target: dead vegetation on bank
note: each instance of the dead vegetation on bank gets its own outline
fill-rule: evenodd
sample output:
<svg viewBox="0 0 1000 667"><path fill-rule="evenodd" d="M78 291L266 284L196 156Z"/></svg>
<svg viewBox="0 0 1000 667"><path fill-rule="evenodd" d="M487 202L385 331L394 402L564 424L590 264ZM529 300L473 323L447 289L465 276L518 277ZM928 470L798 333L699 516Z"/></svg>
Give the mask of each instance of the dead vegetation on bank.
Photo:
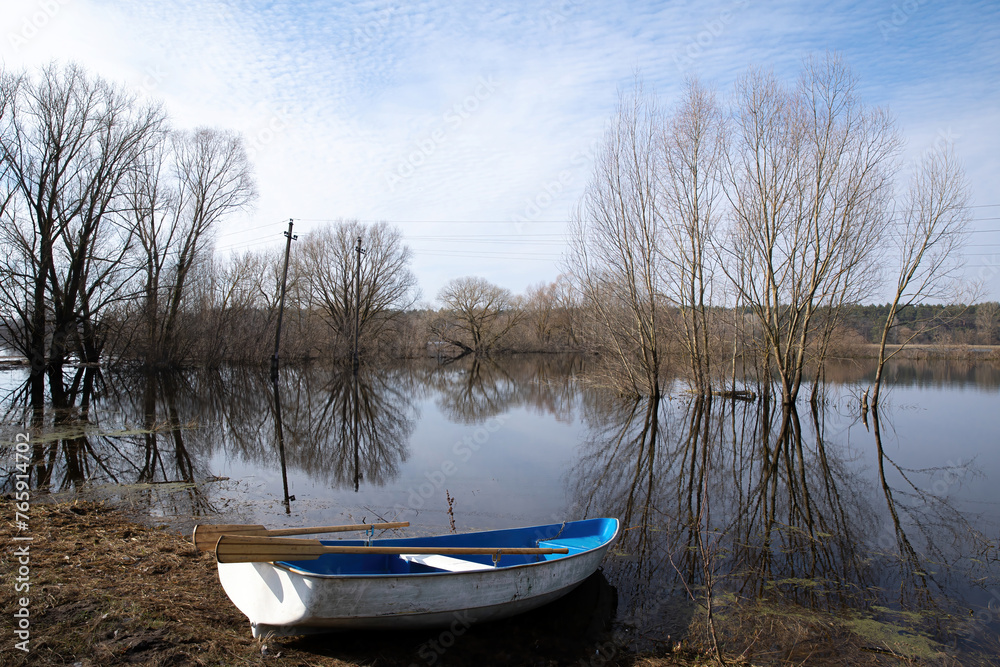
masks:
<svg viewBox="0 0 1000 667"><path fill-rule="evenodd" d="M245 622L215 581L215 566L208 554L200 554L177 534L140 525L103 503L78 502L53 505L33 504L31 514L30 610L31 618L30 654L3 646L7 665L229 664L234 665L260 664L259 649L248 634ZM9 549L4 550L2 565L5 597L13 593L16 564ZM4 527L4 544L12 544L9 524Z"/></svg>
<svg viewBox="0 0 1000 667"><path fill-rule="evenodd" d="M188 540L165 527L148 527L129 518L120 510L106 503L79 501L68 503L32 505L30 528L30 653L15 650L11 631L5 631L0 663L13 666L60 665L100 666L119 665L295 665L329 667L361 665L600 665L655 667L722 664L688 641L665 645L659 655L636 655L611 640L607 629L593 619L613 616L614 601L599 592L586 590L558 608L559 602L520 618L473 628L460 638L437 632L359 633L262 642L252 638L245 618L229 601L218 582L213 555L198 552ZM754 662L733 655L723 664L826 665L880 665L927 664L919 659L869 651L833 619L785 619L781 615L767 619L756 617L748 631ZM14 593L17 559L8 546L0 559L6 619L21 593ZM0 531L5 546L13 544L14 528L6 521ZM605 605L607 613L594 615L593 608ZM691 635L700 635L694 623Z"/></svg>

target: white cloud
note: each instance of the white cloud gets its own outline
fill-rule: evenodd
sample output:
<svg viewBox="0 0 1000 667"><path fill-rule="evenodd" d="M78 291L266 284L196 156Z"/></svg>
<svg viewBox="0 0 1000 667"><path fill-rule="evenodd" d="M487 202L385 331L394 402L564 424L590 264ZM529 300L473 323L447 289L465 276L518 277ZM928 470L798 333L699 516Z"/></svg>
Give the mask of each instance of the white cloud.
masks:
<svg viewBox="0 0 1000 667"><path fill-rule="evenodd" d="M942 7L914 0L914 11L894 17L894 4L839 2L818 6L786 1L727 0L708 2L601 4L570 0L529 3L448 2L429 0L397 6L379 1L268 3L90 0L16 0L0 16L1 53L6 67L33 67L53 59L74 59L93 71L163 100L178 126L215 125L243 131L255 152L261 196L252 220L233 221L224 232L227 245L278 242L287 217L302 218L302 230L319 223L311 220L345 217L399 221L407 234L525 234L523 227L512 223L519 215L558 233L581 193L590 169L584 158L611 113L620 87L630 87L635 70L669 102L688 74L697 74L727 98L732 80L750 64L774 67L779 76L792 80L804 55L839 49L855 67L870 102L891 106L913 146L948 126L962 135L958 143L980 204L1000 203L995 187L1000 140L995 130L1000 97L997 9L988 3L958 3ZM428 299L451 277L478 274L517 290L557 275L558 265L527 253L557 254L557 246L495 246L496 260L483 256L489 245L465 245L467 253L446 254L441 243L414 239L415 267ZM28 39L17 39L48 6L52 10ZM494 224L418 224L414 221L500 221ZM497 82L495 91L476 97L482 80ZM994 277L992 298L1000 298L1000 277ZM520 251L526 261L508 258Z"/></svg>

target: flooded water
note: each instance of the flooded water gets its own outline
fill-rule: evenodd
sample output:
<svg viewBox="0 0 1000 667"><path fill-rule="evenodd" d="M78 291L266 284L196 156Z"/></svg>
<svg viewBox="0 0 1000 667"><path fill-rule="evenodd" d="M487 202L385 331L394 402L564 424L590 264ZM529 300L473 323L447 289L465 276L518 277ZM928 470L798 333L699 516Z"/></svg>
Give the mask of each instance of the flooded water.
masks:
<svg viewBox="0 0 1000 667"><path fill-rule="evenodd" d="M69 371L34 434L34 487L55 495L81 492L115 498L185 530L193 522L260 523L273 527L404 520L409 534L463 531L605 516L619 517L626 531L604 565L601 583L617 600L604 610L616 644L639 650L660 648L688 632L693 619L711 603L726 632L753 621L740 618L740 608L796 610L803 618L833 614L868 638L872 647L917 657L986 655L996 647L1000 618L1000 366L967 362L899 362L889 368L889 386L878 414L860 414L858 397L873 375L863 362L830 368L820 404L789 411L759 401L695 400L681 391L657 401L622 399L580 381L586 362L582 358L548 356L491 362L419 363L353 373L320 368L284 369L276 386L264 372L231 369L156 376ZM0 371L5 443L28 418L25 370ZM5 465L4 491L10 491L12 465Z"/></svg>

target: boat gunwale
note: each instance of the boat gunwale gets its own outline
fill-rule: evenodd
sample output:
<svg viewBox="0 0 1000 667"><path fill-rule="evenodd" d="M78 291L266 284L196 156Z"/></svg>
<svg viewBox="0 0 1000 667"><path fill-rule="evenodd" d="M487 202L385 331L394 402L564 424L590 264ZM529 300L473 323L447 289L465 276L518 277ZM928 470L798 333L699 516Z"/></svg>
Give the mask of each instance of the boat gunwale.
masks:
<svg viewBox="0 0 1000 667"><path fill-rule="evenodd" d="M612 517L602 519L585 519L577 521L597 521L610 519L615 522L615 531L608 539L593 547L576 553L560 554L555 558L482 570L468 571L454 571L395 573L320 573L301 569L292 565L290 561L271 561L264 563L302 577L321 579L400 578L475 575L483 576L503 571L512 571L522 568L565 562L578 557L590 554L596 550L608 548L618 537L621 531L621 524L619 519ZM520 528L504 529L513 531L536 528L539 526L525 526ZM501 531L474 531L469 534ZM406 539L420 540L425 538L415 537ZM501 556L504 548L500 548Z"/></svg>

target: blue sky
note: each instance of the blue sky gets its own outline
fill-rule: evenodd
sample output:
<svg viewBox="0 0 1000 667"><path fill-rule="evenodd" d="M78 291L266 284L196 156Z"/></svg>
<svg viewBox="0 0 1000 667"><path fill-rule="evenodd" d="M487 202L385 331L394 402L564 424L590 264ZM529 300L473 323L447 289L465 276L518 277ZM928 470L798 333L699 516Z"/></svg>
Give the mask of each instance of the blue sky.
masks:
<svg viewBox="0 0 1000 667"><path fill-rule="evenodd" d="M185 2L167 0L7 0L0 22L0 55L7 68L33 68L54 59L69 60L163 102L178 127L219 126L244 132L256 161L260 197L251 215L229 221L218 235L221 252L279 246L289 217L301 233L335 218L384 219L400 226L414 252L413 266L428 303L449 278L476 274L516 291L557 277L568 219L589 177L591 152L613 110L619 90L629 88L637 71L669 107L688 75L697 75L727 99L734 79L750 65L770 67L783 79L793 82L804 57L839 50L856 71L867 102L892 109L906 143L904 162L944 141L953 141L971 180L975 222L966 259L968 277L986 280L990 300L1000 297L1000 3L925 0L815 3L736 0L717 2L585 2L581 0L494 3L428 0L397 5L380 2Z"/></svg>

